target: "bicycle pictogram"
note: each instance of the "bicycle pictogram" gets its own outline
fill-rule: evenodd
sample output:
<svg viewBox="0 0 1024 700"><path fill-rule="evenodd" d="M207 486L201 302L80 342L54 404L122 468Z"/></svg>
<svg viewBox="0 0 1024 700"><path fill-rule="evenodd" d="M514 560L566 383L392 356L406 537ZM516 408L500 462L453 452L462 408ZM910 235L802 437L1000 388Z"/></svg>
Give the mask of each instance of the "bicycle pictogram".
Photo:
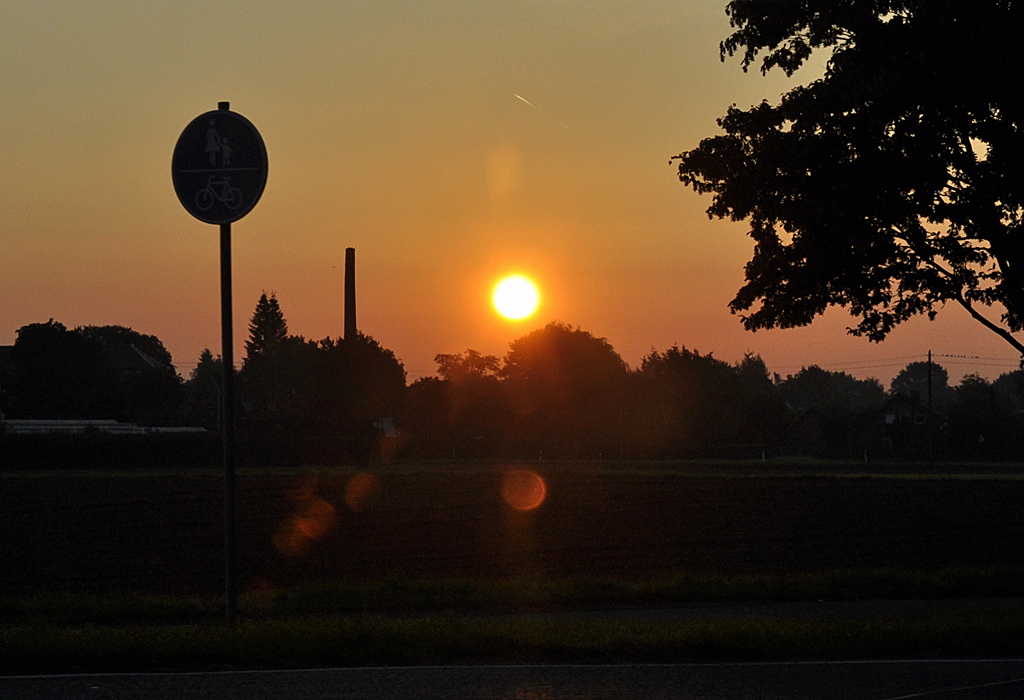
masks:
<svg viewBox="0 0 1024 700"><path fill-rule="evenodd" d="M229 209L234 210L241 206L243 199L243 194L239 188L230 186L230 176L218 180L215 175L209 175L205 187L197 192L195 202L197 209L204 212L209 210L216 201L222 202Z"/></svg>

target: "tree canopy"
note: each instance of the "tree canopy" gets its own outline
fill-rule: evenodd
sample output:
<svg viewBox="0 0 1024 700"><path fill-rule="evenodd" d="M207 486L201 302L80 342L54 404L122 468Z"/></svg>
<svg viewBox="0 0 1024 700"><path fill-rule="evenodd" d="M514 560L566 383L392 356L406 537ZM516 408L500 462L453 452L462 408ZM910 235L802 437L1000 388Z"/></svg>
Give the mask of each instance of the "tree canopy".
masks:
<svg viewBox="0 0 1024 700"><path fill-rule="evenodd" d="M76 331L88 340L98 343L107 349L118 346L130 346L140 351L168 369L173 368L172 356L160 340L155 336L141 333L127 327L115 325L109 326L79 326Z"/></svg>
<svg viewBox="0 0 1024 700"><path fill-rule="evenodd" d="M456 382L482 378L482 377L495 375L500 366L500 359L493 355L484 355L473 349L467 349L466 353L446 354L437 354L434 359L438 366L438 374L445 380Z"/></svg>
<svg viewBox="0 0 1024 700"><path fill-rule="evenodd" d="M259 298L251 320L245 361L239 375L240 433L255 445L256 459L272 461L286 454L295 459L364 460L375 448L381 431L375 424L378 420L396 415L406 388L404 367L391 350L385 348L372 337L359 333L354 337L315 341L289 334L284 314L274 294L264 293ZM215 363L211 354L205 350L200 363L209 368ZM198 392L199 367L193 382ZM207 395L212 395L208 384Z"/></svg>
<svg viewBox="0 0 1024 700"><path fill-rule="evenodd" d="M171 355L156 336L143 334L122 326L84 326L71 330L51 319L45 323L29 324L17 330L17 339L11 351L14 380L11 387L12 396L11 416L34 419L117 419L148 425L163 425L175 422L183 397L181 382L171 362Z"/></svg>
<svg viewBox="0 0 1024 700"><path fill-rule="evenodd" d="M12 352L16 380L13 387L14 399L12 415L22 418L93 419L111 419L119 417L123 409L123 402L118 390L116 376L101 347L78 332L68 329L62 324L51 319L45 323L34 323L19 328Z"/></svg>
<svg viewBox="0 0 1024 700"><path fill-rule="evenodd" d="M263 291L258 301L249 325L249 336L245 344L246 354L245 363L251 362L260 356L271 355L278 349L288 336L288 327L282 311L274 293L269 296Z"/></svg>
<svg viewBox="0 0 1024 700"><path fill-rule="evenodd" d="M831 416L862 412L876 408L881 405L885 398L885 392L880 382L873 378L859 380L844 372L835 372L826 370L816 365L801 368L795 375L789 375L779 383L779 390L782 400L793 410L799 412L814 409Z"/></svg>
<svg viewBox="0 0 1024 700"><path fill-rule="evenodd" d="M890 385L890 394L903 394L907 396L916 397L923 401L930 398L933 407L937 409L944 407L950 398L951 392L947 370L939 364L934 362L917 361L910 363L899 372L893 379Z"/></svg>
<svg viewBox="0 0 1024 700"><path fill-rule="evenodd" d="M721 59L739 54L744 71L759 60L762 73L778 68L792 75L817 51L829 52L824 76L784 94L777 105L764 102L746 110L732 106L718 122L724 132L677 156L679 179L699 193L713 194L708 216L748 221L755 248L745 270L746 281L729 305L749 330L806 325L831 305L846 307L856 321L850 332L879 342L898 324L917 314L935 315L947 302L955 302L1024 355L1024 345L1013 334L1024 327L1024 104L1020 83L1024 58L1018 47L1024 24L1024 5L1006 0L806 0L798 3L773 0L733 0L725 7L735 31L721 43Z"/></svg>
<svg viewBox="0 0 1024 700"><path fill-rule="evenodd" d="M532 449L552 455L558 444L562 457L594 456L617 453L621 399L628 371L626 364L606 339L596 337L586 331L555 321L511 342L500 374L510 394L510 403L515 419L518 444L527 452Z"/></svg>
<svg viewBox="0 0 1024 700"><path fill-rule="evenodd" d="M749 355L735 366L686 347L674 346L663 352L651 351L642 361L639 370L633 374L628 413L634 419L635 453L651 457L667 454L691 457L704 457L716 454L727 454L739 444L762 445L770 443L782 424L783 406L775 397L774 387L763 361L758 357Z"/></svg>

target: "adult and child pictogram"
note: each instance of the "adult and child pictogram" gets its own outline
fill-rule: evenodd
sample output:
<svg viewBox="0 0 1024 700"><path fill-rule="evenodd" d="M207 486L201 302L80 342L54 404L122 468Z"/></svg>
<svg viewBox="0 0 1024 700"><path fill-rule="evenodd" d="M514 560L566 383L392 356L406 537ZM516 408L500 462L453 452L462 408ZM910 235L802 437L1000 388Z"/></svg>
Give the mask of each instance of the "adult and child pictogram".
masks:
<svg viewBox="0 0 1024 700"><path fill-rule="evenodd" d="M172 176L176 193L183 206L195 217L207 223L219 224L230 223L241 218L251 210L262 194L267 178L267 156L262 138L253 125L244 117L224 107L198 116L186 127L176 145L172 161Z"/></svg>

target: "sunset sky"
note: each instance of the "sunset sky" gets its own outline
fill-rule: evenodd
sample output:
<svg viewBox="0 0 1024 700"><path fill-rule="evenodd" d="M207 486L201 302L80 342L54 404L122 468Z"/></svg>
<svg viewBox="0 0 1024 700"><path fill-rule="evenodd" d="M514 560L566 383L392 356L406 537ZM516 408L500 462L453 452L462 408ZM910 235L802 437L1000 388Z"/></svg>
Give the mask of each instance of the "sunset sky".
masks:
<svg viewBox="0 0 1024 700"><path fill-rule="evenodd" d="M343 334L344 248L356 248L359 327L401 358L411 380L434 373L433 355L467 350L504 356L509 342L555 319L606 338L632 367L649 351L680 344L734 363L748 352L762 355L771 370L786 376L809 364L884 380L931 349L955 380L970 370L992 377L1016 367L1014 351L954 308L900 328L881 346L845 335L848 317L838 310L805 329L748 334L727 309L752 248L744 224L707 220L709 201L679 184L669 158L718 132L715 120L733 103L744 108L814 77L814 67L792 78L743 73L736 60L719 61L718 43L730 33L723 0L629 0L247 1L4 0L0 13L0 344L13 344L17 327L52 318L68 326L117 324L160 337L186 377L204 347L220 352L218 228L193 219L176 200L170 177L171 154L179 134L193 118L225 101L259 128L268 149L270 173L263 199L233 230L235 354L240 361L249 318L262 290L276 293L292 333L315 339ZM537 313L514 322L496 315L489 298L499 278L517 272L535 281L542 297Z"/></svg>

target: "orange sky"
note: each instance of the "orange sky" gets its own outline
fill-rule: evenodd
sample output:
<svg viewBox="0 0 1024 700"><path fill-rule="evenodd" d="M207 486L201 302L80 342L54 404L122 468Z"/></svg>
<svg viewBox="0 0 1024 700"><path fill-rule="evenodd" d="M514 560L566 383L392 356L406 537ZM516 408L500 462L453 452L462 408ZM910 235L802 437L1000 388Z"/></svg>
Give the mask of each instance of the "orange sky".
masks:
<svg viewBox="0 0 1024 700"><path fill-rule="evenodd" d="M669 158L717 131L715 121L732 102L742 106L777 97L791 81L742 72L736 61L718 62L718 43L729 31L723 0L485 0L434 2L166 2L9 0L0 6L0 257L0 344L13 343L17 327L53 318L67 325L120 324L161 337L185 376L205 346L219 353L218 228L192 219L176 200L170 181L170 154L183 127L225 99L260 129L269 153L270 177L261 203L233 227L236 359L260 290L275 291L293 333L315 339L342 334L344 249L356 247L359 327L399 355L412 379L434 373L433 355L473 349L502 356L511 340L556 319L607 338L633 367L647 351L682 344L730 361L757 352L783 376L811 363L884 379L927 352L996 359L942 359L954 379L971 370L993 377L1016 366L1012 349L954 309L899 329L881 346L845 336L845 314L832 313L809 329L750 334L726 310L751 249L743 225L709 221L703 212L710 202L679 185ZM509 272L531 276L541 289L542 307L527 321L502 320L489 306L493 283Z"/></svg>

